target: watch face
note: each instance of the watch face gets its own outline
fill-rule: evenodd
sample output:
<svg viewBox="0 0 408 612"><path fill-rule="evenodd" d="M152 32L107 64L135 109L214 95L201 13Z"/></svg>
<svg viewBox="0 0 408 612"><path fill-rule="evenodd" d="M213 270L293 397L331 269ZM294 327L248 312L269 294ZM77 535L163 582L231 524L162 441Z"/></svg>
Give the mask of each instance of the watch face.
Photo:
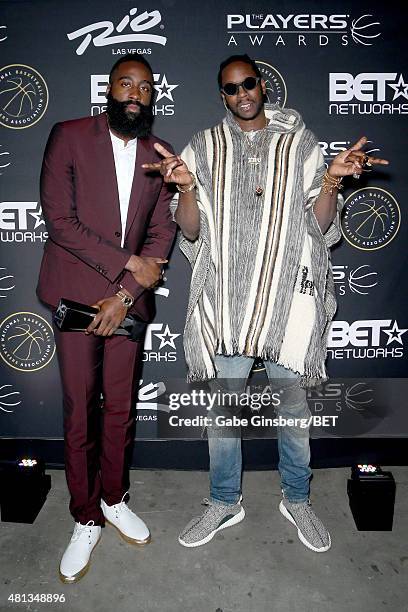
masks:
<svg viewBox="0 0 408 612"><path fill-rule="evenodd" d="M125 297L123 301L124 305L128 307L132 306L133 302L133 300L129 297Z"/></svg>

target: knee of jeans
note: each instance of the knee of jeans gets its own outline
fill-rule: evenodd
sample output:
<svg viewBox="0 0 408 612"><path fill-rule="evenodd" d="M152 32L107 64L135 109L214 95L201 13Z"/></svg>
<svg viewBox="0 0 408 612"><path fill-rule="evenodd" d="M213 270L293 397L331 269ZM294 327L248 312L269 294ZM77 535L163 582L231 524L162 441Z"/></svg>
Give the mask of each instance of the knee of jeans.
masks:
<svg viewBox="0 0 408 612"><path fill-rule="evenodd" d="M228 426L223 426L215 424L206 427L208 440L215 439L236 440L237 438L241 438L241 426L234 427Z"/></svg>
<svg viewBox="0 0 408 612"><path fill-rule="evenodd" d="M276 411L280 414L288 413L293 414L295 413L304 416L311 414L309 410L306 395L306 391L298 384L292 384L294 385L280 387L277 391L279 395L279 403L276 407Z"/></svg>
<svg viewBox="0 0 408 612"><path fill-rule="evenodd" d="M306 399L293 403L277 406L276 410L277 414L286 417L294 417L298 418L307 419L311 416L311 412L307 403Z"/></svg>
<svg viewBox="0 0 408 612"><path fill-rule="evenodd" d="M221 394L234 393L238 394L244 392L246 387L247 382L247 378L226 378L218 377L210 380L209 385L211 391L214 395L218 393Z"/></svg>

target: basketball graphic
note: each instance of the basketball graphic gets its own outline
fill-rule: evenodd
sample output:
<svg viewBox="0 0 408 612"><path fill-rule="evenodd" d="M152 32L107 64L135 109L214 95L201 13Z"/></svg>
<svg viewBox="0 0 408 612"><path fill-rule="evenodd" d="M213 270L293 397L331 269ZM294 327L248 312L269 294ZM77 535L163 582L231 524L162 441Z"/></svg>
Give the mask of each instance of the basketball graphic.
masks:
<svg viewBox="0 0 408 612"><path fill-rule="evenodd" d="M12 384L5 384L0 386L0 410L7 413L12 413L15 411L11 409L21 404L20 395L20 391L12 391Z"/></svg>
<svg viewBox="0 0 408 612"><path fill-rule="evenodd" d="M282 108L285 106L287 97L287 91L285 82L279 71L273 66L265 62L256 60L256 64L266 85L266 92L267 102L270 104L277 104Z"/></svg>
<svg viewBox="0 0 408 612"><path fill-rule="evenodd" d="M359 411L363 411L374 401L372 396L373 390L367 387L365 383L360 382L346 388L345 395L345 402L347 407L352 410Z"/></svg>
<svg viewBox="0 0 408 612"><path fill-rule="evenodd" d="M376 38L382 34L377 31L376 26L380 26L380 22L373 20L373 16L369 14L365 14L356 19L353 20L351 26L351 35L354 41L359 44L366 46L371 46Z"/></svg>
<svg viewBox="0 0 408 612"><path fill-rule="evenodd" d="M11 129L22 129L30 127L39 121L46 111L48 104L48 89L46 83L41 74L29 66L23 65L9 65L0 69L0 124Z"/></svg>
<svg viewBox="0 0 408 612"><path fill-rule="evenodd" d="M387 223L389 219L389 212L383 204L378 204L373 200L368 200L360 204L360 209L351 214L351 218L356 219L357 224L356 231L362 236L366 238L371 238L374 236L378 236L385 231Z"/></svg>
<svg viewBox="0 0 408 612"><path fill-rule="evenodd" d="M0 355L7 365L19 371L31 372L44 368L51 360L55 352L55 344L52 329L48 322L40 316L29 312L20 312L8 316L0 323Z"/></svg>
<svg viewBox="0 0 408 612"><path fill-rule="evenodd" d="M377 278L378 274L374 271L369 271L371 265L365 264L355 269L350 271L348 277L348 281L350 289L353 293L356 293L362 295L368 295L369 293L368 289L375 287L378 283Z"/></svg>
<svg viewBox="0 0 408 612"><path fill-rule="evenodd" d="M396 199L388 192L383 189L374 187L375 188L363 188L353 193L346 199L342 221L342 233L347 242L356 248L367 251L380 249L389 244L395 237L398 232L400 224L400 210Z"/></svg>
<svg viewBox="0 0 408 612"><path fill-rule="evenodd" d="M7 293L15 288L15 286L13 283L14 277L11 275L7 274L7 272L6 268L0 268L0 300L1 298L5 298L7 297Z"/></svg>
<svg viewBox="0 0 408 612"><path fill-rule="evenodd" d="M19 117L32 111L37 93L32 83L24 83L22 77L8 80L9 87L2 90L0 94L3 98L9 93L11 95L7 97L8 101L3 106L3 111L10 115L10 116Z"/></svg>

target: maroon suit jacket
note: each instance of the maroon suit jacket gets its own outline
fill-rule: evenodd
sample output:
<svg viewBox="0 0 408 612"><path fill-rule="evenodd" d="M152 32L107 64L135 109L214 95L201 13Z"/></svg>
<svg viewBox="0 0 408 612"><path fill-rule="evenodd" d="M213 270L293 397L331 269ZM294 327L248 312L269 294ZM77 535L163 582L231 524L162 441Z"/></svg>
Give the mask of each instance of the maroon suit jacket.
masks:
<svg viewBox="0 0 408 612"><path fill-rule="evenodd" d="M169 205L172 193L159 174L149 173L140 166L144 163L160 161L160 157L153 147L154 142L161 142L167 149L171 148L167 143L154 136L138 140L134 176L129 205L124 244L121 248L121 224L118 191L112 146L105 113L95 116L56 124L52 130L46 147L41 174L41 202L49 237L45 245L37 289L38 298L54 308L62 297L89 304L114 294L119 281L136 299L131 311L149 321L154 314L154 293L141 287L124 267L131 255L167 257L175 234L176 224L172 221Z"/></svg>

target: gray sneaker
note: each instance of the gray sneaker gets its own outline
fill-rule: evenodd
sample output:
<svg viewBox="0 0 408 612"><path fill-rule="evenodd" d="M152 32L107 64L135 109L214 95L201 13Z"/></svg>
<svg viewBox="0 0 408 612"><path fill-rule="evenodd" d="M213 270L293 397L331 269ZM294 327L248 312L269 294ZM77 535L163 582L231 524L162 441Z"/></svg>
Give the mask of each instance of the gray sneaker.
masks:
<svg viewBox="0 0 408 612"><path fill-rule="evenodd" d="M300 541L308 548L316 552L326 552L331 546L331 540L330 535L320 519L316 515L313 510L309 501L298 503L291 503L285 497L280 503L279 508L280 512L297 528Z"/></svg>
<svg viewBox="0 0 408 612"><path fill-rule="evenodd" d="M201 502L208 507L200 517L193 518L180 534L178 540L180 544L186 547L197 547L210 541L218 531L234 525L242 521L245 516L245 512L241 504L242 496L237 504L231 505L205 499Z"/></svg>

